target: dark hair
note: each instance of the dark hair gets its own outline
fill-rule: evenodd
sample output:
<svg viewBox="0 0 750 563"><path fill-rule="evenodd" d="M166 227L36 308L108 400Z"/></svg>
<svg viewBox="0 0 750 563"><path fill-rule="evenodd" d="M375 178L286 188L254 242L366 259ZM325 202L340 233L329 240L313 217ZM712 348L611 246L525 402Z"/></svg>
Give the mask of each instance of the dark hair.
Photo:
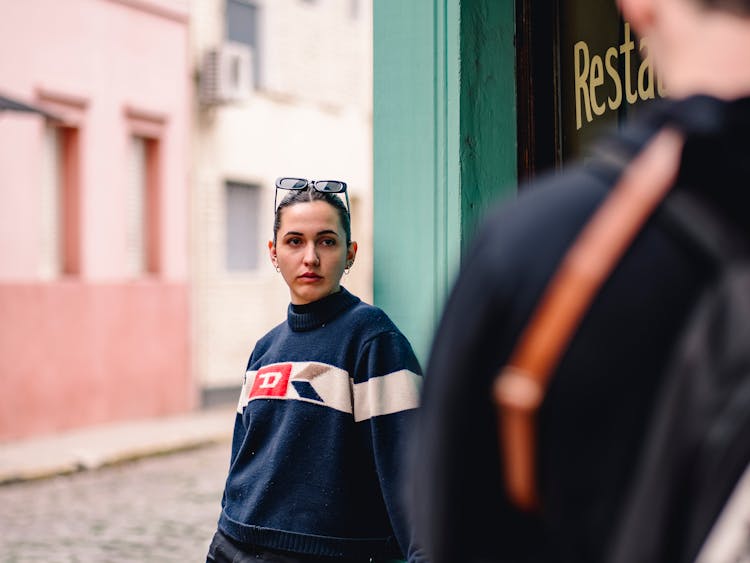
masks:
<svg viewBox="0 0 750 563"><path fill-rule="evenodd" d="M725 11L741 17L750 16L750 0L693 0L702 7L713 10Z"/></svg>
<svg viewBox="0 0 750 563"><path fill-rule="evenodd" d="M281 202L276 209L273 228L273 244L276 245L277 237L281 222L281 213L284 208L300 203L319 201L327 202L337 210L341 224L345 234L347 247L351 242L351 236L350 215L344 203L337 195L330 193L320 192L309 187L301 190L297 190L291 191Z"/></svg>

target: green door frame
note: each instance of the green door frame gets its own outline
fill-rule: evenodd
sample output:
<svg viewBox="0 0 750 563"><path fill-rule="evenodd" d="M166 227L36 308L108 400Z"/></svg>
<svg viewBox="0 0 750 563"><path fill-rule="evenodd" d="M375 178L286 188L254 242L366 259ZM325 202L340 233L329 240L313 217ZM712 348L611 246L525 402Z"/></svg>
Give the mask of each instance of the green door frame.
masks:
<svg viewBox="0 0 750 563"><path fill-rule="evenodd" d="M517 171L516 52L514 42L516 12L514 0L375 0L373 9L374 61L373 118L374 196L374 299L391 317L410 340L421 362L425 363L442 308L460 264L461 251L471 239L476 222L492 201L516 194Z"/></svg>

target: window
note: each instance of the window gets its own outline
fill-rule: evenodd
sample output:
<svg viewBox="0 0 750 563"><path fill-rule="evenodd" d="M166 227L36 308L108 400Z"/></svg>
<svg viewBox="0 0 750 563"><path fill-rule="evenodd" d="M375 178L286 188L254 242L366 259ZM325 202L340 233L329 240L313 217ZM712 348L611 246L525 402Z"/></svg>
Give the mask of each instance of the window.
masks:
<svg viewBox="0 0 750 563"><path fill-rule="evenodd" d="M78 177L78 129L70 127L59 127L48 125L45 129L42 163L42 183L40 203L41 220L40 255L39 272L42 279L54 279L64 275L73 275L79 273L79 226L78 203L79 196Z"/></svg>
<svg viewBox="0 0 750 563"><path fill-rule="evenodd" d="M157 186L157 169L158 140L133 135L131 138L129 160L129 180L127 189L126 214L126 237L127 275L137 277L158 271Z"/></svg>
<svg viewBox="0 0 750 563"><path fill-rule="evenodd" d="M628 23L623 20L614 3L583 0L555 0L543 3L532 0L522 0L516 3L517 49L518 151L519 177L523 178L584 155L607 128L622 122L632 113L640 111L641 101L662 96L662 84L651 65L642 58L645 38L636 38Z"/></svg>
<svg viewBox="0 0 750 563"><path fill-rule="evenodd" d="M256 88L260 83L260 63L261 59L259 35L259 11L257 6L246 0L226 0L226 40L237 42L247 45L251 48L252 55L251 60L252 64L251 75Z"/></svg>
<svg viewBox="0 0 750 563"><path fill-rule="evenodd" d="M226 182L226 226L227 270L232 271L247 271L257 269L259 264L259 256L261 248L259 221L260 188L256 185L233 182Z"/></svg>

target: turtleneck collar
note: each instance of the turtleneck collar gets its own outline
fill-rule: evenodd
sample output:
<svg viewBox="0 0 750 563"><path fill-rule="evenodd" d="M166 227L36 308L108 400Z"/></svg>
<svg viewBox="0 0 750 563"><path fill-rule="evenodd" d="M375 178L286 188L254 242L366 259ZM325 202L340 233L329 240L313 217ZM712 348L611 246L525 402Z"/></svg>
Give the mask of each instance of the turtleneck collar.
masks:
<svg viewBox="0 0 750 563"><path fill-rule="evenodd" d="M313 330L324 325L346 309L358 303L360 299L349 292L342 286L339 292L327 296L317 301L310 303L301 305L289 304L287 320L291 329L296 332Z"/></svg>

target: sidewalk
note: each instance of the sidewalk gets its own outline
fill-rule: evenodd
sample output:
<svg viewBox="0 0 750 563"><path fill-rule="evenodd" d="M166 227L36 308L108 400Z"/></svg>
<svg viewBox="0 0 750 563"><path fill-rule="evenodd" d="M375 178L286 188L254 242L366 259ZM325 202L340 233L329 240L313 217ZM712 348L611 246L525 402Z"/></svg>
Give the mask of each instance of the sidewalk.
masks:
<svg viewBox="0 0 750 563"><path fill-rule="evenodd" d="M101 425L38 438L0 443L0 485L70 473L77 471L96 468L149 456L163 454L231 440L235 412L233 406L200 410L182 415Z"/></svg>

